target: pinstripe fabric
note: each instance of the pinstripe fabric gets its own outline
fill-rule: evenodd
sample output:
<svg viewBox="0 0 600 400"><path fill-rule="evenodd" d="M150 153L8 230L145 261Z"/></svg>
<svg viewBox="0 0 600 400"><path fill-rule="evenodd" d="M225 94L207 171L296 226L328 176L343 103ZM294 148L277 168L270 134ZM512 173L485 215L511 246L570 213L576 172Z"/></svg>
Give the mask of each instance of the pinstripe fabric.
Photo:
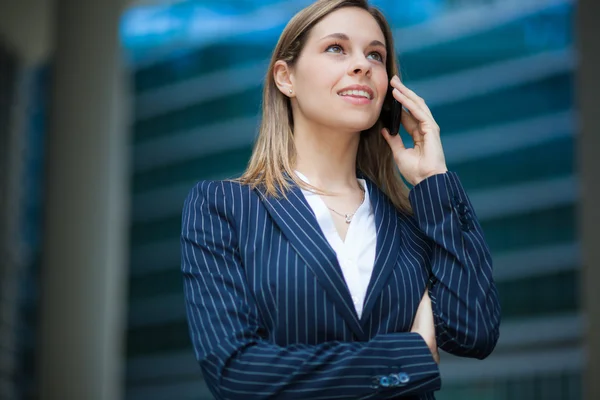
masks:
<svg viewBox="0 0 600 400"><path fill-rule="evenodd" d="M409 330L422 294L429 284L434 312L438 344L442 349L461 356L483 358L491 352L497 340L500 315L497 292L493 282L490 254L468 199L456 175L450 172L428 178L411 190L410 197L415 213L414 218L397 212L384 194L367 179L377 227L377 250L373 274L368 287L362 317L358 318L334 251L329 245L299 188L295 188L284 198L274 198L233 182L200 182L190 192L184 204L182 224L182 268L190 334L195 352L208 385L217 399L433 399L441 384L438 369L423 339ZM377 378L403 372L408 380L390 387L379 386Z"/></svg>

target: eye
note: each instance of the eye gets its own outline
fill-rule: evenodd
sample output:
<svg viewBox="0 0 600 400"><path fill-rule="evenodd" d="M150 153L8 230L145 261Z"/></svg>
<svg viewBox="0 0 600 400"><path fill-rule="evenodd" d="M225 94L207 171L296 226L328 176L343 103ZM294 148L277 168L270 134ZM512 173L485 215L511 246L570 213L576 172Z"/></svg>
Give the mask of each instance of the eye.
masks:
<svg viewBox="0 0 600 400"><path fill-rule="evenodd" d="M373 59L377 61L382 62L384 61L384 58L382 54L378 52L373 52L369 54L368 57L372 57Z"/></svg>
<svg viewBox="0 0 600 400"><path fill-rule="evenodd" d="M326 50L326 52L339 53L343 53L344 50L343 49L341 45L337 44L333 44L329 46L328 46Z"/></svg>

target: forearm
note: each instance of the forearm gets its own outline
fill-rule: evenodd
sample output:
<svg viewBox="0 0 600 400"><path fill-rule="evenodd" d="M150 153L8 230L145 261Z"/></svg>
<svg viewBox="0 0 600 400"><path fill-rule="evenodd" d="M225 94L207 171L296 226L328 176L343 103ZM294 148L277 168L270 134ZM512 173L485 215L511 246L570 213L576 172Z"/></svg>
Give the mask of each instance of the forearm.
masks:
<svg viewBox="0 0 600 400"><path fill-rule="evenodd" d="M368 342L332 342L315 345L301 345L282 347L255 340L221 342L202 358L200 362L208 382L219 394L219 399L315 399L359 399L376 398L382 395L407 395L438 390L440 386L439 371L424 340L417 333L398 333L378 336ZM390 387L384 387L387 379Z"/></svg>
<svg viewBox="0 0 600 400"><path fill-rule="evenodd" d="M438 337L438 347L457 355L484 358L492 351L497 341L500 316L500 310L498 297L492 274L492 263L491 256L480 225L475 215L471 204L456 174L450 172L430 177L411 190L410 198L419 227L432 243L431 256L431 276L430 293Z"/></svg>

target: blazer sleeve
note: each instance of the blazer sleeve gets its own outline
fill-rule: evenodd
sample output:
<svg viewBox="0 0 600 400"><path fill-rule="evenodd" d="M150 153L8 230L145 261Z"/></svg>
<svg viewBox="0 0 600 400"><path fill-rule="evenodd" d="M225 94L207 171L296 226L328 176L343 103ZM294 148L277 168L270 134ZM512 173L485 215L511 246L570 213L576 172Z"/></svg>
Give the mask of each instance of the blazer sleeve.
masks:
<svg viewBox="0 0 600 400"><path fill-rule="evenodd" d="M195 353L208 386L217 399L362 399L383 398L437 391L441 384L438 367L423 339L417 333L395 333L380 335L367 342L328 342L315 345L298 344L284 347L271 343L245 278L244 267L240 257L232 212L228 208L222 182L200 182L191 191L185 201L182 219L182 268L189 332Z"/></svg>
<svg viewBox="0 0 600 400"><path fill-rule="evenodd" d="M438 347L454 355L483 359L491 353L499 339L500 311L499 299L492 273L492 259L480 224L477 219L471 203L457 175L451 172L430 177L419 183L411 190L409 197L418 226L433 243L431 257L431 273L429 292L433 309Z"/></svg>

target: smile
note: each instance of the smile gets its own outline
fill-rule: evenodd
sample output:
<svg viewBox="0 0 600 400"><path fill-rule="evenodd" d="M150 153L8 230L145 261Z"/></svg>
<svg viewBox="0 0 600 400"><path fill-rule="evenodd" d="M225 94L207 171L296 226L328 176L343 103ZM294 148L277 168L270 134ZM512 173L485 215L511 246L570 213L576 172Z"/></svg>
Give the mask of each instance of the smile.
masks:
<svg viewBox="0 0 600 400"><path fill-rule="evenodd" d="M370 100L372 99L372 95L366 91L364 90L346 90L339 93L337 95L344 96L360 97L365 98Z"/></svg>

